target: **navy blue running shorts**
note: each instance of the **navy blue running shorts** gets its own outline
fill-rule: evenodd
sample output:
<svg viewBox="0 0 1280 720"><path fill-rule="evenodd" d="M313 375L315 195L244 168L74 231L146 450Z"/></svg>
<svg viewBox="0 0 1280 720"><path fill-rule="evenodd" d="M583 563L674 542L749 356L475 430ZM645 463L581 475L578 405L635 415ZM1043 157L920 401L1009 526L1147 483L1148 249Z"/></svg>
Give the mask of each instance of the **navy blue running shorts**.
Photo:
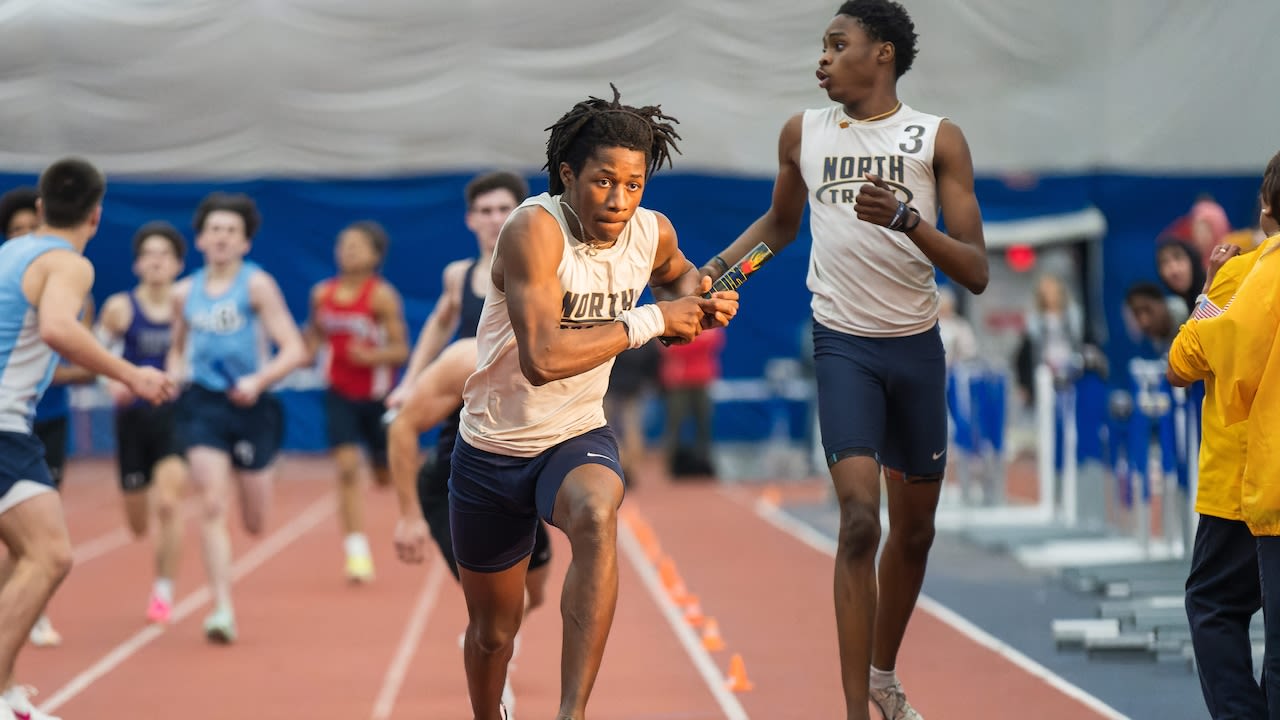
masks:
<svg viewBox="0 0 1280 720"><path fill-rule="evenodd" d="M905 473L908 479L940 481L946 468L948 441L945 355L938 327L906 337L859 337L828 328L813 321L814 356L821 434L825 457L829 466L849 456L873 456L883 467Z"/></svg>
<svg viewBox="0 0 1280 720"><path fill-rule="evenodd" d="M617 441L611 429L606 425L566 440L534 457L514 457L487 452L473 447L458 436L452 455L449 485L450 524L455 558L459 566L474 572L498 572L514 566L533 552L538 518L551 523L556 497L564 480L571 471L585 464L599 464L610 468L622 480Z"/></svg>

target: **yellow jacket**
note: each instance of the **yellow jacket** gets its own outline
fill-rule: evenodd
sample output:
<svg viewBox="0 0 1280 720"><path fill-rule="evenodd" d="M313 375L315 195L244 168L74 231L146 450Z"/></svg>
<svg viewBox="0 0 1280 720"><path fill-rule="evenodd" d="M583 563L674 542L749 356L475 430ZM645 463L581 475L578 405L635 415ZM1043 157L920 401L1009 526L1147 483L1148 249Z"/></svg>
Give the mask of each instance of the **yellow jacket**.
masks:
<svg viewBox="0 0 1280 720"><path fill-rule="evenodd" d="M1195 509L1197 513L1232 520L1242 520L1241 501L1241 488L1247 448L1246 426L1238 423L1227 428L1216 408L1216 391L1212 382L1206 382L1202 415L1201 445L1198 461L1199 470ZM1232 258L1219 269L1207 294L1213 316L1220 314L1236 294L1243 280L1253 268L1259 255L1255 250ZM1169 351L1169 364L1177 374L1188 379L1206 377L1212 374L1207 362L1192 339L1197 330L1187 330L1189 323L1180 330ZM1202 314L1198 307L1194 317Z"/></svg>
<svg viewBox="0 0 1280 720"><path fill-rule="evenodd" d="M1217 317L1187 321L1169 353L1170 370L1188 380L1206 379L1201 466L1201 488L1197 497L1197 510L1229 518L1238 499L1239 515L1256 535L1280 535L1280 432L1280 344L1280 300L1276 292L1280 284L1280 236L1269 237L1258 250L1228 262L1219 273L1230 271L1225 277L1215 277L1214 287L1242 277L1227 310ZM1247 451L1241 456L1235 444L1243 431ZM1239 491L1227 490L1233 476L1239 476ZM1207 468L1207 460L1218 467Z"/></svg>

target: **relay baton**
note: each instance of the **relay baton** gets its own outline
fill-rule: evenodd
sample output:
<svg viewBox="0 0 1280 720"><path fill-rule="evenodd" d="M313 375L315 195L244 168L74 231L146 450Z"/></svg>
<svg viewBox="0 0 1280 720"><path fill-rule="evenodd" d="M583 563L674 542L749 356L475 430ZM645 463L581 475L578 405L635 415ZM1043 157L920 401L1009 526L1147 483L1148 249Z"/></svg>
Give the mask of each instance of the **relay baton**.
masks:
<svg viewBox="0 0 1280 720"><path fill-rule="evenodd" d="M733 266L731 267L712 284L711 290L702 296L710 300L714 292L737 290L749 277L775 255L765 243L761 242L751 250ZM662 343L668 346L678 338L664 337L658 338Z"/></svg>

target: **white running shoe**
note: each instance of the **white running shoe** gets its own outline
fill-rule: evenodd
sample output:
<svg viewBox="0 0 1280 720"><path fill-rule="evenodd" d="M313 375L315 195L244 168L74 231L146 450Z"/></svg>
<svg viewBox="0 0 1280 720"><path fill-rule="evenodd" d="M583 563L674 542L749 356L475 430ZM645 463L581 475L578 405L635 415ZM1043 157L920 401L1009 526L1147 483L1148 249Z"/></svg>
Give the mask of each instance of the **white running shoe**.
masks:
<svg viewBox="0 0 1280 720"><path fill-rule="evenodd" d="M228 608L219 608L206 618L204 625L204 630L206 637L210 642L220 644L230 644L236 641L237 633L234 613Z"/></svg>
<svg viewBox="0 0 1280 720"><path fill-rule="evenodd" d="M32 628L29 637L31 643L37 647L56 647L60 645L62 641L61 635L55 630L47 616L42 614Z"/></svg>
<svg viewBox="0 0 1280 720"><path fill-rule="evenodd" d="M503 692L501 697L501 701L509 720L513 720L516 703L513 690L510 683L509 676L504 682Z"/></svg>
<svg viewBox="0 0 1280 720"><path fill-rule="evenodd" d="M40 710L33 705L30 698L38 693L31 686L15 685L6 690L0 698L3 702L0 708L7 707L11 716L16 720L60 720L60 718L50 715ZM4 714L0 711L0 718L4 718Z"/></svg>
<svg viewBox="0 0 1280 720"><path fill-rule="evenodd" d="M886 688L870 688L869 693L870 700L877 708L885 720L923 720L922 716L908 703L900 683L896 679L893 684Z"/></svg>

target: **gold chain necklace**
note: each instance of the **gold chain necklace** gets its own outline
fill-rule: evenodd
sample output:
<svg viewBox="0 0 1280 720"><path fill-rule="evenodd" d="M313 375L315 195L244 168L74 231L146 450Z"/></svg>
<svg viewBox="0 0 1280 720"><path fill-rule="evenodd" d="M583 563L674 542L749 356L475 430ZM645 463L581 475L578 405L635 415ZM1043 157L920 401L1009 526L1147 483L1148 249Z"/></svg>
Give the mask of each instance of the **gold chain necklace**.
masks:
<svg viewBox="0 0 1280 720"><path fill-rule="evenodd" d="M902 103L900 99L893 108L886 112L861 120L847 117L839 123L839 127L846 128L854 123L863 124L869 123L886 118L893 115L901 109Z"/></svg>

